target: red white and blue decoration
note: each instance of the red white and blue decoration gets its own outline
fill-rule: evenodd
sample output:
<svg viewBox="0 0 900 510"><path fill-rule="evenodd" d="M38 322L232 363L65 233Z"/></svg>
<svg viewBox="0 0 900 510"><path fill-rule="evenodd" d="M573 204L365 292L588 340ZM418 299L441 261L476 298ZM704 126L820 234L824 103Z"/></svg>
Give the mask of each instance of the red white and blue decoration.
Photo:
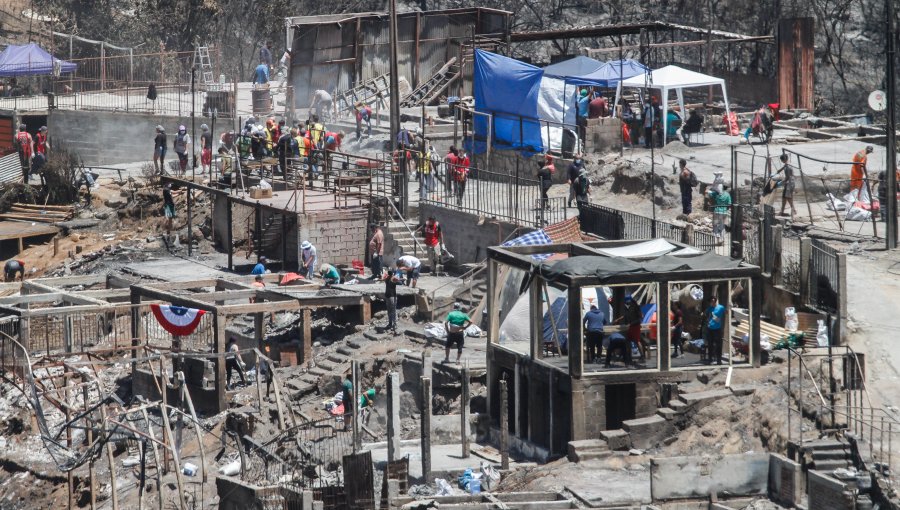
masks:
<svg viewBox="0 0 900 510"><path fill-rule="evenodd" d="M206 312L202 310L170 305L165 305L151 304L151 309L155 317L160 324L166 331L175 336L187 336L193 333L199 324L202 317Z"/></svg>

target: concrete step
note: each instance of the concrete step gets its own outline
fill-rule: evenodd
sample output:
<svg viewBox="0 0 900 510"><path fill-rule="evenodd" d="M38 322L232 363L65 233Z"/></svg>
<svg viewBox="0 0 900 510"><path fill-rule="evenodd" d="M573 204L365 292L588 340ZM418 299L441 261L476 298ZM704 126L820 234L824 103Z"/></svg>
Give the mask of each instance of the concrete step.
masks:
<svg viewBox="0 0 900 510"><path fill-rule="evenodd" d="M327 359L332 362L339 364L347 362L347 357L337 352L327 354Z"/></svg>
<svg viewBox="0 0 900 510"><path fill-rule="evenodd" d="M323 376L331 372L322 368L318 366L309 369L309 374L315 375L318 376Z"/></svg>
<svg viewBox="0 0 900 510"><path fill-rule="evenodd" d="M350 346L342 346L344 345L337 347L336 351L341 354L349 357L353 356L354 353L354 349L349 347Z"/></svg>
<svg viewBox="0 0 900 510"><path fill-rule="evenodd" d="M850 464L850 460L823 460L819 461L813 461L814 469L818 471L822 471L828 473L836 469L841 468L847 468Z"/></svg>
<svg viewBox="0 0 900 510"><path fill-rule="evenodd" d="M307 373L300 376L300 380L306 383L315 384L317 384L319 380L319 376Z"/></svg>
<svg viewBox="0 0 900 510"><path fill-rule="evenodd" d="M657 408L657 415L662 417L668 420L673 420L678 413L672 409L667 407Z"/></svg>
<svg viewBox="0 0 900 510"><path fill-rule="evenodd" d="M600 431L600 436L606 443L609 449L619 451L629 450L631 447L631 442L629 433L621 429L615 429L611 430Z"/></svg>
<svg viewBox="0 0 900 510"><path fill-rule="evenodd" d="M612 452L605 441L596 439L574 441L568 442L568 459L572 462L579 462L592 459L604 458L610 456Z"/></svg>
<svg viewBox="0 0 900 510"><path fill-rule="evenodd" d="M832 439L825 439L821 440L806 441L799 445L804 451L814 450L818 451L825 450L842 450L849 449L849 445L846 443Z"/></svg>
<svg viewBox="0 0 900 510"><path fill-rule="evenodd" d="M849 449L847 450L814 450L812 453L812 457L814 462L829 460L848 460L851 456Z"/></svg>
<svg viewBox="0 0 900 510"><path fill-rule="evenodd" d="M670 400L668 407L674 411L678 414L684 413L688 408L687 404L680 400Z"/></svg>
<svg viewBox="0 0 900 510"><path fill-rule="evenodd" d="M622 429L630 434L633 448L646 449L654 447L671 434L673 427L670 422L661 416L657 415L647 417L623 421Z"/></svg>
<svg viewBox="0 0 900 510"><path fill-rule="evenodd" d="M678 398L694 410L698 410L717 400L730 397L734 394L728 389L723 389L719 390L713 390L682 394Z"/></svg>
<svg viewBox="0 0 900 510"><path fill-rule="evenodd" d="M338 364L333 362L326 359L325 360L321 360L316 363L318 367L329 371L329 372L334 370L337 365Z"/></svg>

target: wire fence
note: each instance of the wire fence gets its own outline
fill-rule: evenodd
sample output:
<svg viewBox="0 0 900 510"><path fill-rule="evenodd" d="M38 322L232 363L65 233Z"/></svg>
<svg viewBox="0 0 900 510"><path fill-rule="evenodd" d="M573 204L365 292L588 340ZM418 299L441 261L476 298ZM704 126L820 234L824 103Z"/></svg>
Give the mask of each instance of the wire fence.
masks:
<svg viewBox="0 0 900 510"><path fill-rule="evenodd" d="M353 452L352 432L344 429L343 422L333 417L305 423L286 430L273 439L263 444L257 443L248 438L243 439L246 467L241 475L241 480L260 486L281 486L296 494L312 489L316 500L324 502L326 508L337 508L346 501L344 492L345 476L343 469L344 457Z"/></svg>
<svg viewBox="0 0 900 510"><path fill-rule="evenodd" d="M578 202L579 218L582 230L599 236L608 240L634 240L662 238L675 242L688 244L703 250L721 252L725 248L712 233L698 231L666 222L623 211L585 202Z"/></svg>
<svg viewBox="0 0 900 510"><path fill-rule="evenodd" d="M820 310L835 313L839 312L838 300L839 284L840 280L838 258L837 251L823 241L812 238L808 280L808 292L809 300L808 304Z"/></svg>

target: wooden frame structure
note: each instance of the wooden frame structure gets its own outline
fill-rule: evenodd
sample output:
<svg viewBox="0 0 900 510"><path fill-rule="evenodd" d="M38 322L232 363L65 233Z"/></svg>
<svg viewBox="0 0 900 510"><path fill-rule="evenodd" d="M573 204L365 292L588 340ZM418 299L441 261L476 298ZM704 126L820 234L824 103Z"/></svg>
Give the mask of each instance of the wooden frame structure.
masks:
<svg viewBox="0 0 900 510"><path fill-rule="evenodd" d="M535 254L563 254L568 257L577 256L611 257L600 250L628 247L645 241L626 240L532 246L492 247L488 249L487 335L488 409L494 426L498 426L497 418L501 406L511 407L510 431L518 440L530 442L548 456L564 453L569 441L598 438L600 433L607 429L607 417L603 408L609 387L637 386L634 419L655 414L657 385L685 379L685 371L671 366L669 334L658 334L658 367L637 370L586 372L582 328L582 288L656 283L657 332L669 332L669 287L671 283L749 281L750 353L748 366L758 367L760 363L760 321L762 278L760 267L732 261L727 269L686 270L652 273L637 271L607 274L602 279L594 275L576 276L546 272L554 263L545 264L532 258ZM501 344L500 319L501 288L503 283L501 266L520 270L532 275L529 285L530 339L527 353L512 349ZM542 359L545 283L564 288L568 299L568 358L565 366ZM509 402L500 402L500 380L512 378L512 395ZM669 241L678 249L692 249L685 245ZM549 407L549 413L533 412Z"/></svg>

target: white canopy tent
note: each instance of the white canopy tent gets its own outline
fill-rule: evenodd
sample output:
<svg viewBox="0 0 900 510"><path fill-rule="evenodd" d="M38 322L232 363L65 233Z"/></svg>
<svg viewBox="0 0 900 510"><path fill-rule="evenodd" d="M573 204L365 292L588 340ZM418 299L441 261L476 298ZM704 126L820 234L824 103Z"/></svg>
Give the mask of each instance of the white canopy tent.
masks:
<svg viewBox="0 0 900 510"><path fill-rule="evenodd" d="M721 87L726 110L726 118L730 117L730 108L724 79L711 76L670 65L663 68L629 78L621 82L617 88L615 104L619 104L621 93L623 87L656 89L661 91L663 133L667 133L668 114L668 92L675 89L681 113L683 118L685 112L683 94L683 89L690 87L717 86Z"/></svg>

